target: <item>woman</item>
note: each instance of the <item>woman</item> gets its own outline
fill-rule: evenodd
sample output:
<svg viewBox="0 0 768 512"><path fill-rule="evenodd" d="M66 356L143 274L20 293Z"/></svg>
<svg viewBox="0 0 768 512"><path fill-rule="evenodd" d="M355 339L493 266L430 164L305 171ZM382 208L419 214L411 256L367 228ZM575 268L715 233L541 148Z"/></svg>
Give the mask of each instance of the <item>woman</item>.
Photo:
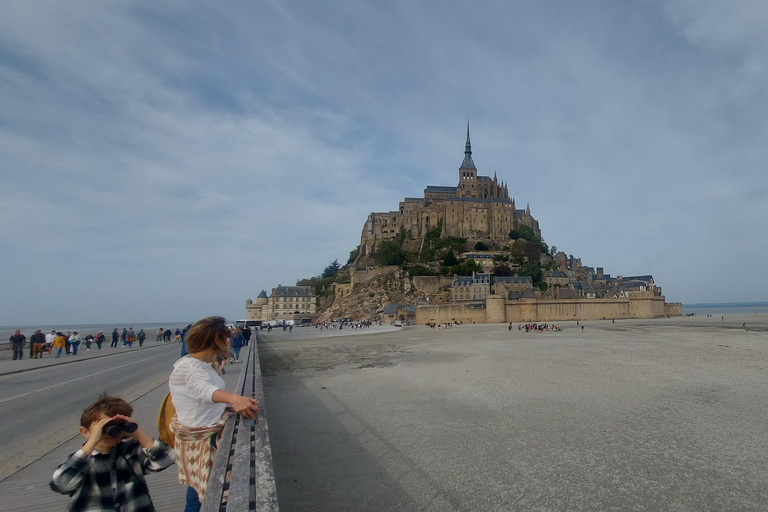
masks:
<svg viewBox="0 0 768 512"><path fill-rule="evenodd" d="M236 412L248 419L253 419L258 411L257 400L225 391L225 383L211 365L215 358L226 358L229 350L226 343L230 334L224 318L215 316L202 319L192 326L186 336L187 355L176 362L169 380L170 393L176 413L169 424L175 436L176 463L179 467L179 482L188 485L186 512L200 511L200 502L206 490L209 475L217 449L217 441L228 418L227 403Z"/></svg>

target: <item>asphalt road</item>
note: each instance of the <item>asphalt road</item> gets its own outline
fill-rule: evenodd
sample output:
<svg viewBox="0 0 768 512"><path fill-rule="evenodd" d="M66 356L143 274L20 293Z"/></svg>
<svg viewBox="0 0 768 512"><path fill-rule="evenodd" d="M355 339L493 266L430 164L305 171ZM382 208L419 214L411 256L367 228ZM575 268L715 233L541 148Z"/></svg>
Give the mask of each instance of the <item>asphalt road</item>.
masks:
<svg viewBox="0 0 768 512"><path fill-rule="evenodd" d="M106 357L79 360L75 362L37 368L14 374L0 375L0 436L5 441L0 447L0 481L36 460L78 434L79 418L82 410L102 392L120 396L130 402L168 381L173 362L179 357L179 345L174 343L166 346L120 351Z"/></svg>

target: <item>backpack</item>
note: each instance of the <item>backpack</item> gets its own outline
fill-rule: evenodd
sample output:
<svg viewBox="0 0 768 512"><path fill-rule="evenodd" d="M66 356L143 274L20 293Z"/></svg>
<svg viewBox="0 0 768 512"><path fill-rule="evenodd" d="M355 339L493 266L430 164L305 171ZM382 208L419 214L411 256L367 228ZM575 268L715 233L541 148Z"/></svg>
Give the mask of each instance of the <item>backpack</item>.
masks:
<svg viewBox="0 0 768 512"><path fill-rule="evenodd" d="M168 391L162 402L158 414L157 423L160 441L164 443L166 446L173 447L175 442L175 436L169 425L176 412L175 407L172 401L171 393Z"/></svg>

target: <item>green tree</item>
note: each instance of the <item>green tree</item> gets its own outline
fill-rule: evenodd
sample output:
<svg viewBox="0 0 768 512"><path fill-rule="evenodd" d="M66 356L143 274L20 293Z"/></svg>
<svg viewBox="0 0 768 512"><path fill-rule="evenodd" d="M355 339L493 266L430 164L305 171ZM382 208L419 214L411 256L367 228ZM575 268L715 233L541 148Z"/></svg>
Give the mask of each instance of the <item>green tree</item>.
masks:
<svg viewBox="0 0 768 512"><path fill-rule="evenodd" d="M524 239L516 239L512 246L511 255L512 261L518 264L523 264L527 262L533 262L538 263L540 258L541 250L540 246L536 243L530 242Z"/></svg>
<svg viewBox="0 0 768 512"><path fill-rule="evenodd" d="M472 260L466 260L460 264L450 267L449 273L464 276L470 276L474 272L483 272L480 266Z"/></svg>
<svg viewBox="0 0 768 512"><path fill-rule="evenodd" d="M493 267L492 272L497 276L512 276L513 272L509 266L505 264L500 264Z"/></svg>
<svg viewBox="0 0 768 512"><path fill-rule="evenodd" d="M451 267L458 264L458 260L452 251L447 251L444 256L443 259L443 266L450 267Z"/></svg>
<svg viewBox="0 0 768 512"><path fill-rule="evenodd" d="M528 241L534 241L536 236L534 231L531 227L526 225L522 225L519 229L510 231L509 237L514 240L521 239L521 238Z"/></svg>
<svg viewBox="0 0 768 512"><path fill-rule="evenodd" d="M381 265L400 265L406 260L405 255L397 242L387 240L381 242L378 249L372 255L377 262Z"/></svg>
<svg viewBox="0 0 768 512"><path fill-rule="evenodd" d="M529 263L518 269L518 276L530 276L534 285L536 285L541 282L543 273L541 268L538 263Z"/></svg>
<svg viewBox="0 0 768 512"><path fill-rule="evenodd" d="M478 241L474 246L474 250L481 251L489 251L488 246L481 241Z"/></svg>
<svg viewBox="0 0 768 512"><path fill-rule="evenodd" d="M438 272L431 268L423 265L416 264L410 265L407 268L408 273L412 276L434 276L438 275Z"/></svg>
<svg viewBox="0 0 768 512"><path fill-rule="evenodd" d="M331 264L327 266L321 274L322 278L329 278L333 277L337 275L341 267L338 260L334 260Z"/></svg>

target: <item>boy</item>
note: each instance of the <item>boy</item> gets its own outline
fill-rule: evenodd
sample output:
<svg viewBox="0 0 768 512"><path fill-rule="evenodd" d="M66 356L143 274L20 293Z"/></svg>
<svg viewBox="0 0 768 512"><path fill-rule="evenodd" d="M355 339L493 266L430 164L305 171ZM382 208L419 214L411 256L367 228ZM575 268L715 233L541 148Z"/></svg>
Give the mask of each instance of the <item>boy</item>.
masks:
<svg viewBox="0 0 768 512"><path fill-rule="evenodd" d="M173 450L142 431L131 417L133 408L123 399L102 394L96 401L83 411L79 431L87 440L80 450L70 455L54 474L50 486L54 491L64 494L69 494L72 499L68 507L69 512L114 511L151 512L155 511L144 477L144 473L161 471L174 463ZM119 425L118 432L107 433L115 423Z"/></svg>

